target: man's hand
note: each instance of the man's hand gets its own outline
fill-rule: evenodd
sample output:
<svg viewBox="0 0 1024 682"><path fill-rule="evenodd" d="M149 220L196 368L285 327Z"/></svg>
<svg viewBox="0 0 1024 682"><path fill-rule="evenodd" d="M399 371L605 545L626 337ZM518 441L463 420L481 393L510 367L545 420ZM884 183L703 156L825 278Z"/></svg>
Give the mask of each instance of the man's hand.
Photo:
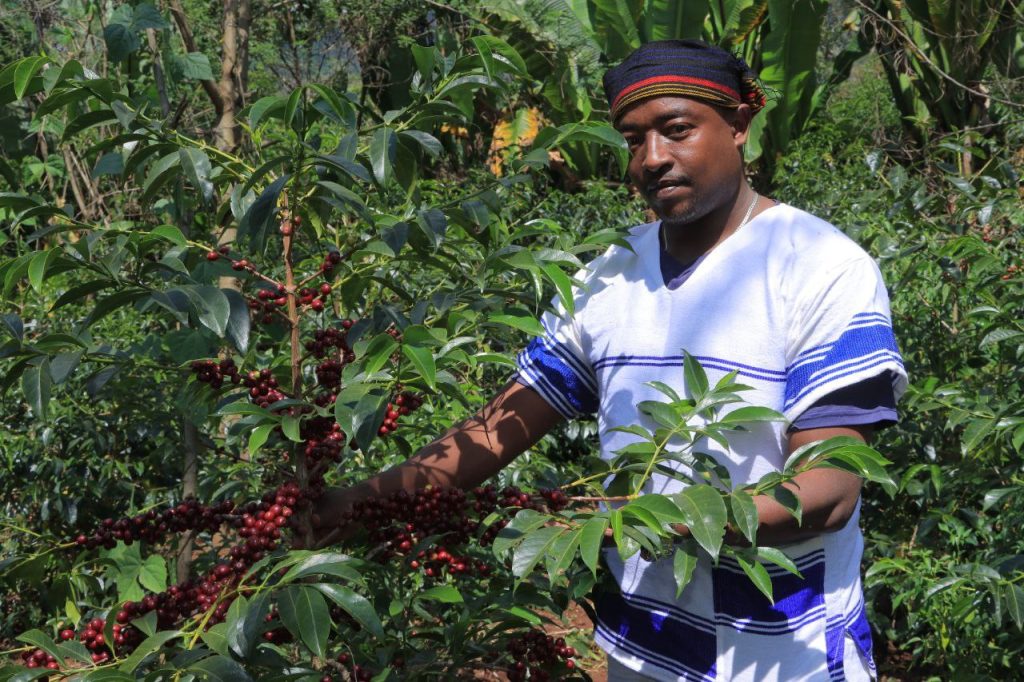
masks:
<svg viewBox="0 0 1024 682"><path fill-rule="evenodd" d="M314 536L314 548L319 548L346 540L358 532L360 524L347 518L347 514L351 511L356 502L375 496L373 489L365 484L348 488L335 487L327 489L316 505L311 516L311 520Z"/></svg>

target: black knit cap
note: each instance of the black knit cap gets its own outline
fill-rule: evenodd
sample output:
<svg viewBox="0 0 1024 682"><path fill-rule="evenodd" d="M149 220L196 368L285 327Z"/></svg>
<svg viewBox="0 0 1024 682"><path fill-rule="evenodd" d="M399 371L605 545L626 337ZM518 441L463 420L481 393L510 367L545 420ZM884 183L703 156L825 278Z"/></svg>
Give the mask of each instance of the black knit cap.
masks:
<svg viewBox="0 0 1024 682"><path fill-rule="evenodd" d="M742 103L748 104L755 114L766 105L765 93L757 81L757 77L744 60L721 48L697 40L664 40L644 44L628 56L622 63L606 72L603 82L613 121L617 120L626 108L638 101L652 97L667 95L688 97L721 107L734 108Z"/></svg>

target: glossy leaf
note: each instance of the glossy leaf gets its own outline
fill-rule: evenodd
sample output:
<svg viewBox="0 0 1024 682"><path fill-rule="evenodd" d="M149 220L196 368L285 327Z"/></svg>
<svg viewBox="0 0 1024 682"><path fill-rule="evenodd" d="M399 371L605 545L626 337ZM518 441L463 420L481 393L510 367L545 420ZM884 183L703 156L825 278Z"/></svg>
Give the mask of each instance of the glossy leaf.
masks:
<svg viewBox="0 0 1024 682"><path fill-rule="evenodd" d="M45 357L38 365L27 368L22 375L22 388L26 398L35 415L40 419L44 420L48 419L48 408L51 396L51 387L52 383L49 360Z"/></svg>
<svg viewBox="0 0 1024 682"><path fill-rule="evenodd" d="M349 588L332 584L321 583L311 585L344 610L364 628L375 637L384 637L383 627L377 614L369 601Z"/></svg>
<svg viewBox="0 0 1024 682"><path fill-rule="evenodd" d="M293 582L312 575L328 575L359 583L364 579L355 567L353 560L347 555L335 552L327 552L313 554L291 567L281 579L282 583Z"/></svg>
<svg viewBox="0 0 1024 682"><path fill-rule="evenodd" d="M432 601L438 601L444 603L464 603L464 598L457 588L451 585L439 585L434 587L428 588L418 593L416 598Z"/></svg>
<svg viewBox="0 0 1024 682"><path fill-rule="evenodd" d="M688 393L695 400L701 400L707 392L709 385L707 376L699 361L688 353L684 353L684 377Z"/></svg>
<svg viewBox="0 0 1024 682"><path fill-rule="evenodd" d="M729 496L729 500L733 519L738 529L751 544L756 544L756 534L759 522L758 512L752 496L743 490L734 490Z"/></svg>
<svg viewBox="0 0 1024 682"><path fill-rule="evenodd" d="M292 585L277 593L276 601L282 622L294 636L300 639L313 654L320 657L324 656L332 624L326 601L323 594L311 587L300 585Z"/></svg>
<svg viewBox="0 0 1024 682"><path fill-rule="evenodd" d="M413 365L421 377L433 391L436 387L436 364L432 353L429 348L419 347L406 344L402 344L402 353Z"/></svg>
<svg viewBox="0 0 1024 682"><path fill-rule="evenodd" d="M192 672L199 678L207 682L252 682L252 679L240 664L222 655L214 655L191 665L188 670Z"/></svg>
<svg viewBox="0 0 1024 682"><path fill-rule="evenodd" d="M597 568L601 550L605 535L605 531L608 527L609 521L607 517L601 516L596 516L587 520L582 529L580 543L580 553L584 563L591 571L593 575L597 576Z"/></svg>
<svg viewBox="0 0 1024 682"><path fill-rule="evenodd" d="M121 662L118 668L121 672L130 673L136 670L145 658L153 654L159 650L170 641L181 636L183 634L174 630L160 631L148 637L127 657Z"/></svg>
<svg viewBox="0 0 1024 682"><path fill-rule="evenodd" d="M697 545L691 541L683 541L677 546L673 555L673 574L676 584L676 598L678 599L684 589L690 582L698 561Z"/></svg>
<svg viewBox="0 0 1024 682"><path fill-rule="evenodd" d="M394 130L388 127L383 127L376 130L371 139L369 153L373 174L378 183L385 186L394 175L394 164L397 152L397 138Z"/></svg>
<svg viewBox="0 0 1024 682"><path fill-rule="evenodd" d="M523 540L516 547L513 554L512 567L513 575L520 579L525 578L544 557L558 537L565 533L566 529L556 526L545 526L535 530L528 532Z"/></svg>
<svg viewBox="0 0 1024 682"><path fill-rule="evenodd" d="M710 485L701 484L689 487L674 497L675 502L687 517L686 523L694 539L713 557L717 557L721 547L728 518L727 511L721 493Z"/></svg>
<svg viewBox="0 0 1024 682"><path fill-rule="evenodd" d="M234 654L243 659L247 658L258 642L258 638L265 616L269 609L268 600L264 593L249 601L244 597L240 597L233 602L229 608L226 621L227 625L227 642L229 647Z"/></svg>

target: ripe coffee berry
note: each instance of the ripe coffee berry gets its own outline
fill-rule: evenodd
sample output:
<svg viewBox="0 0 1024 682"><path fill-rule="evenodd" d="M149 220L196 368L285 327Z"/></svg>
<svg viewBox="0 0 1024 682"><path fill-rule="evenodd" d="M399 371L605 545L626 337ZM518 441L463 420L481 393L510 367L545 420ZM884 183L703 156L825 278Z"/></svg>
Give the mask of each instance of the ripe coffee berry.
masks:
<svg viewBox="0 0 1024 682"><path fill-rule="evenodd" d="M113 548L119 539L129 545L136 541L155 543L161 541L171 534L178 534L189 531L204 531L213 532L230 521L234 503L228 500L212 505L203 505L193 498L186 498L182 502L159 513L154 510L133 516L116 519L108 518L103 520L90 535L81 534L77 536L76 543L89 549L98 547Z"/></svg>
<svg viewBox="0 0 1024 682"><path fill-rule="evenodd" d="M530 680L549 680L575 668L575 663L571 658L577 654L572 647L566 646L565 639L555 638L541 631L530 631L511 640L506 647L513 662L505 669L510 682L526 680L528 674Z"/></svg>
<svg viewBox="0 0 1024 682"><path fill-rule="evenodd" d="M211 251L206 254L206 259L211 262L219 260L220 255L217 251Z"/></svg>
<svg viewBox="0 0 1024 682"><path fill-rule="evenodd" d="M206 360L199 360L191 362L191 369L196 375L198 381L209 384L213 389L220 389L226 378L236 385L240 382L240 375L233 359L227 358L220 361Z"/></svg>

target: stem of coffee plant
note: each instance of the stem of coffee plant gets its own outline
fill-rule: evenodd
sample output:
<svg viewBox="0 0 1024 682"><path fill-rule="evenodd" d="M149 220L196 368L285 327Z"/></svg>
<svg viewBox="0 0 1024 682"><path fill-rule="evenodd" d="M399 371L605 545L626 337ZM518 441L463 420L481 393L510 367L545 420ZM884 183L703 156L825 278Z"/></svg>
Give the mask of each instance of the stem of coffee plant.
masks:
<svg viewBox="0 0 1024 682"><path fill-rule="evenodd" d="M283 253L285 268L285 289L287 293L287 313L290 329L290 391L294 398L300 398L302 386L301 363L302 347L300 339L300 319L298 309L293 257L293 248L294 232L286 229L283 233ZM293 460L295 464L296 479L302 494L308 489L309 473L305 455L293 445ZM304 508L299 512L298 531L302 538L304 547L313 546L313 534L309 508ZM283 205L287 206L287 198L283 195ZM291 222L291 218L287 216L284 220Z"/></svg>

